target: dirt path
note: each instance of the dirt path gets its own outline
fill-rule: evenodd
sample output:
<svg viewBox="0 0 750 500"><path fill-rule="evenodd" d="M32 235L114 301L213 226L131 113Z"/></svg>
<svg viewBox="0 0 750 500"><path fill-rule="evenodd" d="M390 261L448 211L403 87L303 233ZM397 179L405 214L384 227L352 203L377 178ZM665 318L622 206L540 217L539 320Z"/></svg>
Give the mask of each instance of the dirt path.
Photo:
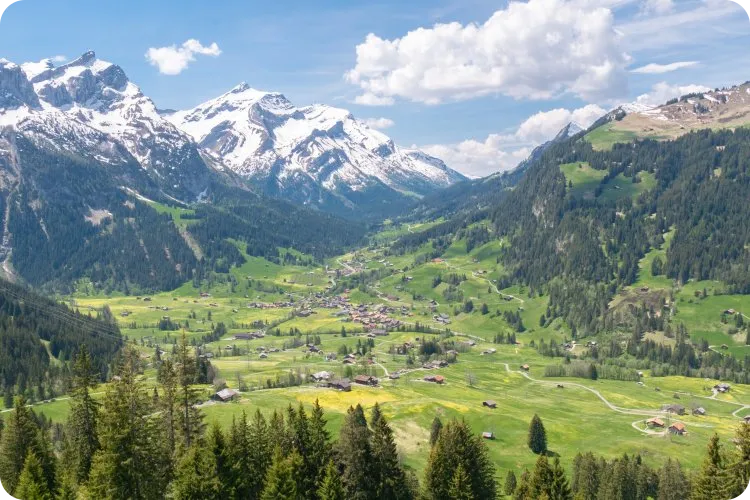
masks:
<svg viewBox="0 0 750 500"><path fill-rule="evenodd" d="M590 392L597 396L607 407L613 411L623 414L631 415L650 416L657 414L667 415L672 416L668 412L661 410L637 409L624 408L616 406L606 399L600 392L596 390L581 384L569 382L565 382L565 385L580 388ZM534 382L549 385L558 383L536 379L530 376L527 372L510 370L508 363L502 363L506 366L506 371L510 373L517 373ZM713 428L714 426L691 422L690 425L694 427L709 428ZM652 433L639 428L634 424L640 421L633 422L633 427L642 432L649 434ZM735 413L747 407L748 406L742 405L742 407L732 414L736 417ZM675 423L680 420L672 419Z"/></svg>

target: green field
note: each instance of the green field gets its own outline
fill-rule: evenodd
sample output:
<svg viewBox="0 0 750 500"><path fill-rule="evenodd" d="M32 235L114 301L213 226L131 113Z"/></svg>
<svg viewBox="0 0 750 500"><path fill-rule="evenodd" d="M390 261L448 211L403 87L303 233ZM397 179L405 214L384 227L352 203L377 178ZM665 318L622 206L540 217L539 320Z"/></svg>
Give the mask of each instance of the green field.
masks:
<svg viewBox="0 0 750 500"><path fill-rule="evenodd" d="M584 139L591 143L593 148L596 150L611 150L613 145L617 143L627 143L631 142L637 137L635 133L628 131L619 130L615 129L613 123L608 123L595 129L584 136Z"/></svg>
<svg viewBox="0 0 750 500"><path fill-rule="evenodd" d="M136 341L144 356L151 356L157 344L168 350L182 332L158 330L158 323L165 315L180 323L189 339L199 339L222 321L230 332L220 340L206 344L202 351L214 354L212 364L229 387L244 389L240 402L202 406L207 419L228 426L242 411L267 413L290 404L311 405L317 398L327 413L331 430L336 432L348 407L361 402L367 409L378 402L392 422L398 444L407 464L420 471L427 459L429 430L433 417L465 419L475 432L492 431L497 439L487 444L499 474L532 466L536 458L524 443L530 418L537 412L547 427L550 446L568 468L577 451L591 450L611 458L626 453L640 453L649 464L657 465L675 455L691 470L700 465L709 437L715 432L728 444L740 416L750 412L750 387L735 385L730 393L712 399L711 381L681 377L651 378L645 373L644 383L575 379L544 379L544 365L561 363L559 358L543 358L529 345L532 341L567 340L571 332L561 319L543 328L538 323L548 304L547 297L531 296L524 286L498 290L494 283L505 271L496 259L504 243L496 240L466 252L466 240L455 240L438 261L415 262L430 250L429 246L405 255L388 255L388 242L403 229L388 228L371 247L325 261L325 266L282 266L249 255L245 264L231 271L234 280L203 283L196 289L190 282L177 290L148 297L88 296L81 294L71 298L81 310L110 307L128 339ZM330 361L292 346L294 330L304 344L318 336L324 353L336 353L345 344L350 350L365 339L353 333L362 327L335 315L335 310L319 307L308 317L293 317L294 311L317 293L324 295L337 270L344 272L347 264L370 269L392 269L385 277L363 289L350 290L350 302L383 304L395 308L391 316L413 326L416 322L456 333L455 342L476 339L477 345L460 353L456 363L438 371L448 381L442 386L424 382L425 369L406 365L406 356L388 353L392 346L414 341L425 334L406 331L375 338L372 364L361 362L347 368L340 360ZM726 308L742 309L748 302L744 296L713 295L721 284L710 285L706 299L695 298L703 283L690 283L675 289L676 319L686 323L692 338L709 338L712 345L730 344L725 354L743 354L745 339L731 339L719 313ZM298 380L323 369L341 377L366 372L381 377L381 387L356 386L347 394L307 384L270 390L267 384L284 382L292 373ZM685 407L701 405L708 411L708 417L680 416L690 430L686 436L650 435L643 420L660 414L661 405L674 402L676 393ZM651 264L656 255L664 256L673 233L667 233L663 247L653 250L643 259L638 283L622 298L642 287L667 291L673 288L671 280L651 275ZM597 170L575 164L560 167L582 194L601 181ZM490 344L495 335L515 332L502 315L507 311L520 314L526 331L516 333L519 345ZM38 405L38 409L55 420L64 419L68 409L65 400ZM275 326L264 339L234 341L231 336L267 324ZM460 299L446 296L447 282L433 287L435 275L447 280L450 274L460 275ZM293 306L265 309L247 307L250 302L270 302L293 299ZM495 399L499 405L495 411L481 406L485 399ZM410 370L395 381L385 375L401 369ZM432 318L436 314L447 314L451 324L445 325ZM530 379L518 371L522 363L531 364ZM256 348L277 349L262 360ZM462 307L465 301L472 300L475 309L467 314ZM155 380L154 369L147 369L146 378L151 385ZM482 355L483 349L496 348L496 354ZM488 314L481 314L481 304L487 304ZM647 178L639 186L649 188ZM277 328L281 336L270 334Z"/></svg>

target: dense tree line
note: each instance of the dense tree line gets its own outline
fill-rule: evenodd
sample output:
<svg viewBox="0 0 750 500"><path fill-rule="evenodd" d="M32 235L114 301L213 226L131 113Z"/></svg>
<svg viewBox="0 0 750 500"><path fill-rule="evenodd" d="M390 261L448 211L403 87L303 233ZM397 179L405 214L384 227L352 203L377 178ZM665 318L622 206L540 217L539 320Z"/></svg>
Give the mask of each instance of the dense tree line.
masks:
<svg viewBox="0 0 750 500"><path fill-rule="evenodd" d="M23 395L30 400L46 399L65 393L70 388L71 378L70 364L83 343L88 346L92 361L101 377L105 378L109 371L109 367L123 343L118 328L107 311L96 317L82 314L54 301L37 294L21 286L0 279L0 387L5 397L6 407L11 403L13 394ZM48 342L48 348L42 342ZM53 362L53 358L60 362Z"/></svg>
<svg viewBox="0 0 750 500"><path fill-rule="evenodd" d="M496 499L500 494L519 500L547 498L560 500L585 499L668 500L730 498L740 493L750 478L750 425L740 423L732 449L722 449L717 436L710 441L703 465L692 477L683 471L678 461L669 459L659 470L650 468L636 455L607 460L587 452L577 455L569 478L557 457L551 460L544 425L536 414L529 425L528 446L539 456L532 470L524 470L518 479L511 469L501 487L484 441L463 421L452 420L445 425L436 417L431 425L429 457L421 481L401 463L392 428L377 403L368 416L360 405L348 409L336 440L329 433L324 412L317 402L309 410L301 405L265 415L259 411L234 419L227 430L205 424L193 383L197 375L194 358L184 340L172 359L162 361L158 386L151 390L144 385L142 360L136 350L127 349L118 366L118 374L100 403L91 396L98 379L86 348L76 356L70 414L67 423L55 432L19 397L0 430L0 477L5 488L23 500L88 498L105 499L305 499L328 500L359 499Z"/></svg>

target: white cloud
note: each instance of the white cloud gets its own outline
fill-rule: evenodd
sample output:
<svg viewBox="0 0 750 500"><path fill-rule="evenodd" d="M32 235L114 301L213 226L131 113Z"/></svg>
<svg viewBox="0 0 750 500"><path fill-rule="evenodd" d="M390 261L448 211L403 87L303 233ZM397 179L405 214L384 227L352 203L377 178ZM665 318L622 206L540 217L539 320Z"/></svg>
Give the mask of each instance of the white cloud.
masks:
<svg viewBox="0 0 750 500"><path fill-rule="evenodd" d="M646 15L651 14L665 14L670 12L674 10L675 5L673 0L645 0L642 5L642 13Z"/></svg>
<svg viewBox="0 0 750 500"><path fill-rule="evenodd" d="M495 172L509 170L528 157L534 147L553 138L570 122L575 122L583 128L587 128L607 112L597 105L588 105L571 111L563 108L537 113L527 118L513 134L491 134L483 141L471 139L454 144L421 146L420 149L443 160L448 166L470 176L484 176Z"/></svg>
<svg viewBox="0 0 750 500"><path fill-rule="evenodd" d="M592 125L595 121L606 113L607 111L595 104L590 104L580 108L576 109L572 111L562 108L552 110L545 112L539 112L531 116L520 125L515 135L518 139L531 142L529 143L539 144L551 139L564 127L569 123L573 122L585 129Z"/></svg>
<svg viewBox="0 0 750 500"><path fill-rule="evenodd" d="M51 58L51 61L55 63L64 63L68 59L66 56L62 55L56 55Z"/></svg>
<svg viewBox="0 0 750 500"><path fill-rule="evenodd" d="M504 136L492 134L483 142L471 139L457 144L445 145L431 145L419 147L426 153L441 159L450 167L470 177L481 177L496 172L509 170L513 168L530 155L531 149L527 147L521 147L511 150L507 150Z"/></svg>
<svg viewBox="0 0 750 500"><path fill-rule="evenodd" d="M681 69L695 66L700 63L697 61L683 61L667 64L660 64L652 63L630 70L634 73L647 74L661 74L674 71Z"/></svg>
<svg viewBox="0 0 750 500"><path fill-rule="evenodd" d="M157 48L149 48L145 55L150 64L158 67L160 73L168 75L176 75L188 68L189 64L195 60L195 55L205 55L215 57L219 56L221 52L220 48L215 42L208 46L204 46L197 40L193 39L189 39L180 46L172 45L172 46Z"/></svg>
<svg viewBox="0 0 750 500"><path fill-rule="evenodd" d="M356 102L385 104L392 103L395 97L431 104L453 99L458 100L493 94L504 94L515 98L548 99L563 93L571 93L587 99L622 96L625 92L627 84L625 67L631 58L620 48L619 37L613 29L614 16L610 8L594 7L581 0L529 0L529 3L511 2L506 9L497 11L483 25L438 24L431 28L419 28L391 41L370 33L356 49L356 66L345 74L347 81L360 87L363 93Z"/></svg>
<svg viewBox="0 0 750 500"><path fill-rule="evenodd" d="M363 120L365 124L371 128L380 130L389 128L395 125L395 123L393 120L383 117L378 118L369 118Z"/></svg>
<svg viewBox="0 0 750 500"><path fill-rule="evenodd" d="M684 85L672 85L666 82L661 82L654 85L650 92L641 95L636 98L636 103L649 106L657 106L663 104L671 99L692 93L706 92L712 90L708 87L694 84Z"/></svg>
<svg viewBox="0 0 750 500"><path fill-rule="evenodd" d="M388 97L380 97L368 92L362 95L356 96L354 103L367 106L389 106L395 103L394 98Z"/></svg>

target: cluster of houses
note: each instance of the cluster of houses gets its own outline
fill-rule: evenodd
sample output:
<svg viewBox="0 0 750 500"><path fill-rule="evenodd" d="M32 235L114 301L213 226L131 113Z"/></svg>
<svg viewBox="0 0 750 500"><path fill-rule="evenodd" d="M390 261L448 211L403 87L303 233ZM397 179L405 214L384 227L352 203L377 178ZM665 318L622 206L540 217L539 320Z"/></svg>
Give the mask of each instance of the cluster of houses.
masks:
<svg viewBox="0 0 750 500"><path fill-rule="evenodd" d="M687 430L685 424L681 422L675 422L670 425L667 430L672 434L681 435L687 435ZM657 417L655 417L646 421L647 426L650 428L664 428L666 424L665 424L663 420Z"/></svg>
<svg viewBox="0 0 750 500"><path fill-rule="evenodd" d="M233 340L239 341L243 340L248 341L250 340L263 338L265 337L265 333L261 331L254 331L256 332L238 333L233 335Z"/></svg>
<svg viewBox="0 0 750 500"><path fill-rule="evenodd" d="M448 366L448 362L444 360L435 360L424 363L422 366L426 369L435 369L444 368Z"/></svg>
<svg viewBox="0 0 750 500"><path fill-rule="evenodd" d="M293 307L293 303L289 301L279 301L271 303L257 302L252 302L248 303L246 307L252 309L272 309Z"/></svg>
<svg viewBox="0 0 750 500"><path fill-rule="evenodd" d="M394 329L401 326L401 321L388 315L395 313L395 308L383 305L374 307L371 309L370 305L362 304L356 307L343 308L339 315L348 315L350 321L361 324L366 328L377 328Z"/></svg>

